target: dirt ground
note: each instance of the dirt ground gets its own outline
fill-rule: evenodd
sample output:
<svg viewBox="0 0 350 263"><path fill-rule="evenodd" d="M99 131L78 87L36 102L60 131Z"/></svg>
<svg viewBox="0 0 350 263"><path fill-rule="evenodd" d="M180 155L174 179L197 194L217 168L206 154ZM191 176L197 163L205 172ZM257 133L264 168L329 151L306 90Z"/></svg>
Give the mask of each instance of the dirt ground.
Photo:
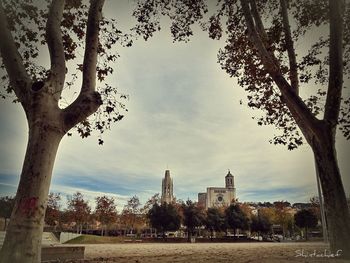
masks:
<svg viewBox="0 0 350 263"><path fill-rule="evenodd" d="M139 263L174 263L178 262L205 263L214 262L220 263L227 262L242 263L261 262L265 263L313 262L326 262L341 263L350 262L349 260L340 259L333 253L333 258L327 246L323 243L192 243L133 243L129 244L107 244L85 245L85 260L74 262L94 263L101 262L110 263L115 262L124 263L128 262Z"/></svg>

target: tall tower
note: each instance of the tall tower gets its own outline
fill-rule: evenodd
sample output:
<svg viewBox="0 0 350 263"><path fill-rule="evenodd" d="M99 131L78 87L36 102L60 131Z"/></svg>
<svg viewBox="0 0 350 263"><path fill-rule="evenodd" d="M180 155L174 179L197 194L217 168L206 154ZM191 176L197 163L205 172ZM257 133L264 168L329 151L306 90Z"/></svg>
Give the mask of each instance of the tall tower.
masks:
<svg viewBox="0 0 350 263"><path fill-rule="evenodd" d="M172 202L173 200L173 181L171 177L170 176L170 171L168 170L165 171L165 176L162 180L162 188L161 203L166 203L168 204Z"/></svg>
<svg viewBox="0 0 350 263"><path fill-rule="evenodd" d="M225 177L225 187L229 189L235 188L234 187L234 178L232 174L230 172L230 170L229 170L227 175Z"/></svg>

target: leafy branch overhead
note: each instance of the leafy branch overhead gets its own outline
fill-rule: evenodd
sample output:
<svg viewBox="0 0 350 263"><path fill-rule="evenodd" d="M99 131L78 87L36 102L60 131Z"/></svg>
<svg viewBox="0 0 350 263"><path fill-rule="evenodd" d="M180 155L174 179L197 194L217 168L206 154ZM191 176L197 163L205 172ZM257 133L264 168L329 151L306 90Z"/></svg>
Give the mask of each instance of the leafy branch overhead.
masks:
<svg viewBox="0 0 350 263"><path fill-rule="evenodd" d="M101 136L104 131L110 128L113 123L121 120L127 110L125 104L128 96L118 91L117 86L108 84L108 76L114 73L115 63L119 56L117 52L118 47L131 47L134 37L129 33L123 33L119 28L116 19L103 17L99 26L98 59L96 69L96 76L98 81L97 88L103 103L93 115L76 125L75 130L83 138L89 136L94 129L100 133L99 142L102 142ZM3 0L2 4L7 16L11 32L25 69L34 82L38 86L50 78L51 70L41 65L44 58L43 48L50 40L46 36L49 5L51 1L44 0L39 6L37 1L29 0L18 1L14 0ZM61 39L51 39L56 43L62 42L64 55L64 59L67 64L64 71L65 75L64 92L63 96L57 91L60 108L67 108L78 94L76 88L79 84L83 70L83 54L85 43L87 20L89 8L88 1L80 0L66 1L60 23ZM21 101L13 93L13 87L5 70L4 60L0 59L1 73L1 83L4 88L0 92L2 99L11 98L16 102Z"/></svg>
<svg viewBox="0 0 350 263"><path fill-rule="evenodd" d="M259 125L273 125L280 131L271 139L270 143L287 145L290 150L294 149L303 144L303 136L286 104L286 99L279 89L268 67L264 63L247 27L246 21L242 6L242 1L234 0L202 1L186 0L140 0L133 14L139 23L135 28L137 33L143 36L146 40L161 28L160 20L163 15L171 18L171 31L174 41L188 41L193 34L196 24L208 33L209 37L216 40L225 38L225 45L218 51L218 62L224 70L238 81L238 85L246 90L247 96L245 104L249 107L263 113L260 117L254 117ZM324 116L329 76L329 3L325 0L320 1L272 0L270 1L249 1L254 25L258 31L258 35L277 67L281 78L287 80L313 116L320 119ZM347 0L345 8L343 49L344 64L343 68L345 84L349 80L350 72L350 4ZM350 95L348 89L344 89L343 96L343 102L340 109L339 128L345 137L349 140L350 127L349 108L348 103Z"/></svg>

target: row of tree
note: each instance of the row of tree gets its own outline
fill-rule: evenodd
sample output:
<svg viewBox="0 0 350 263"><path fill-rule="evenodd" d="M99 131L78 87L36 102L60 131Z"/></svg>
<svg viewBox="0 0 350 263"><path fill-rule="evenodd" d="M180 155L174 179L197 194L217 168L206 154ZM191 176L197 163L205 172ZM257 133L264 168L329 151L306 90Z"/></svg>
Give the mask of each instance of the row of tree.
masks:
<svg viewBox="0 0 350 263"><path fill-rule="evenodd" d="M155 203L149 211L147 215L150 225L158 231L162 233L164 238L167 231L175 231L179 229L181 224L186 228L188 240L201 229L205 228L210 234L211 240L215 234L224 232L227 237L229 229L233 231L233 236L237 237L237 230L248 231L251 233L256 233L258 236L272 234L272 224L279 224L283 230L283 237L285 237L285 228L293 228L293 232L296 232L295 227L305 229L306 237L307 238L308 229L316 227L318 223L318 218L315 212L317 210L307 209L300 210L293 215L293 214L275 207L271 208L263 208L259 210L257 214L253 214L249 207L245 204L232 204L228 207L210 208L206 210L189 200L180 204L161 204Z"/></svg>
<svg viewBox="0 0 350 263"><path fill-rule="evenodd" d="M210 238L214 237L215 233L227 233L231 229L236 236L238 228L244 231L248 230L261 236L271 233L273 223L280 226L283 236L289 236L295 232L295 226L306 229L316 226L320 216L318 203L312 198L308 210L300 210L293 216L289 202L282 201L275 202L269 206L260 206L257 214L253 212L252 206L247 203L239 203L226 207L212 208L206 209L190 200L174 202L170 204L160 203L159 194L153 196L142 206L137 195L130 198L120 214L118 214L116 201L113 197L101 196L95 198L95 207L93 211L80 191L67 198L67 209L61 210L61 195L57 193L49 193L48 204L45 217L46 224L57 230L75 230L80 233L90 230L98 229L101 235L109 234L107 230L112 231L117 229L125 234L139 233L142 229L151 228L155 229L165 237L167 231L176 231L182 226L186 227L188 240L197 233L198 229L205 228L209 233ZM13 198L3 196L0 200L0 216L5 218L5 228L6 220L10 217L14 202Z"/></svg>

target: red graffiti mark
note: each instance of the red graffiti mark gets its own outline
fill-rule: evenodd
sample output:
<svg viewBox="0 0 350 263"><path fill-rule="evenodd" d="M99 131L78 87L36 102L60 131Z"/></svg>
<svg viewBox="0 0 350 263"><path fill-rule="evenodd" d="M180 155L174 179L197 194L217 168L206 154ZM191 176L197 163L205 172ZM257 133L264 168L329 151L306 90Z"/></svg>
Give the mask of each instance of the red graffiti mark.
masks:
<svg viewBox="0 0 350 263"><path fill-rule="evenodd" d="M20 203L20 211L24 214L28 216L29 216L33 215L37 207L38 197L27 197L29 198L22 199Z"/></svg>

